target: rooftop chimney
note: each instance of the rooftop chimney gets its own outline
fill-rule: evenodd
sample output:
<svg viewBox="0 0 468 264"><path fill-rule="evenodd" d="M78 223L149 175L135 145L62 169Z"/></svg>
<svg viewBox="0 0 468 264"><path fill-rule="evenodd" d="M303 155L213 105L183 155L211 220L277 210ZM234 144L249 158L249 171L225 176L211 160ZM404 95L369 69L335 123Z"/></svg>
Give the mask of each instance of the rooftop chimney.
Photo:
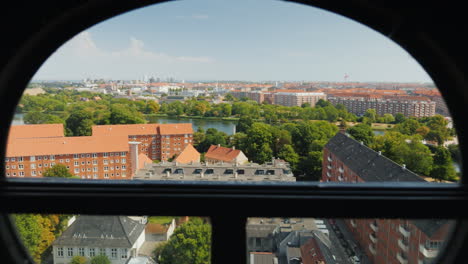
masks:
<svg viewBox="0 0 468 264"><path fill-rule="evenodd" d="M378 155L381 156L382 154L382 152L380 151L378 151Z"/></svg>
<svg viewBox="0 0 468 264"><path fill-rule="evenodd" d="M220 147L220 144L218 144L217 147Z"/></svg>
<svg viewBox="0 0 468 264"><path fill-rule="evenodd" d="M402 166L403 170L406 170L406 164L403 164Z"/></svg>
<svg viewBox="0 0 468 264"><path fill-rule="evenodd" d="M235 146L233 146L232 149L235 150Z"/></svg>

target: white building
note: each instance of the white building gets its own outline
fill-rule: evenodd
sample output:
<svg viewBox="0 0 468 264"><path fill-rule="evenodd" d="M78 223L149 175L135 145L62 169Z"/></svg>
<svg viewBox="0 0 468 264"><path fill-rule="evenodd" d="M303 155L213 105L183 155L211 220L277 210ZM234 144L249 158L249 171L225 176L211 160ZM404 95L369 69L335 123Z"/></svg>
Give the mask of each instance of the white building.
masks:
<svg viewBox="0 0 468 264"><path fill-rule="evenodd" d="M81 216L77 216L73 222L53 243L53 264L68 264L74 256L83 256L89 259L99 255L105 255L111 260L112 264L124 264L132 258L138 256L141 247L145 241L145 225L140 221L135 221L126 216L92 216L85 215Z"/></svg>

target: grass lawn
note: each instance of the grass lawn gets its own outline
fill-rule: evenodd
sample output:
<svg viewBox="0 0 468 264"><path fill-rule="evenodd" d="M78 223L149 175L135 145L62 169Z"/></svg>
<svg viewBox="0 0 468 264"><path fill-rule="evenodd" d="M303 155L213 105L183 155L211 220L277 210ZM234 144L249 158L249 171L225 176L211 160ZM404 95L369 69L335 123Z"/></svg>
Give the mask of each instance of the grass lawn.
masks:
<svg viewBox="0 0 468 264"><path fill-rule="evenodd" d="M394 127L394 124L388 124L376 123L372 123L372 129L377 130L384 130L389 129Z"/></svg>
<svg viewBox="0 0 468 264"><path fill-rule="evenodd" d="M170 224L173 218L177 219L180 217L172 216L152 216L148 217L148 223L166 224Z"/></svg>

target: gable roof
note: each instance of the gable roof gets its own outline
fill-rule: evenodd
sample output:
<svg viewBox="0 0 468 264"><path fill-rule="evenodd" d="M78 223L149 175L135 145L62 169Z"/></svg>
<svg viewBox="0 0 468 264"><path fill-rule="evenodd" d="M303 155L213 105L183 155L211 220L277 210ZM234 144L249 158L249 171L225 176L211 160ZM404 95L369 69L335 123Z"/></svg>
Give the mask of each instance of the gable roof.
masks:
<svg viewBox="0 0 468 264"><path fill-rule="evenodd" d="M6 157L30 156L45 155L77 154L82 153L122 152L129 152L128 138L124 136L106 136L108 137L100 136L80 136L78 137L62 137L40 138L18 138L9 140L7 146Z"/></svg>
<svg viewBox="0 0 468 264"><path fill-rule="evenodd" d="M10 127L8 139L18 138L27 138L58 137L64 137L64 129L63 124L30 124L26 125L13 125Z"/></svg>
<svg viewBox="0 0 468 264"><path fill-rule="evenodd" d="M224 161L231 161L235 159L241 152L241 151L236 149L223 147L215 145L211 145L205 155L205 158L214 159Z"/></svg>
<svg viewBox="0 0 468 264"><path fill-rule="evenodd" d="M101 215L97 216L87 215L81 215L63 232L61 236L56 239L53 243L54 246L70 246L103 247L113 247L128 248L132 247L135 242L145 229L145 225L133 220L126 216L109 216Z"/></svg>
<svg viewBox="0 0 468 264"><path fill-rule="evenodd" d="M178 123L174 124L159 124L159 131L161 135L181 134L193 134L192 124L190 123Z"/></svg>
<svg viewBox="0 0 468 264"><path fill-rule="evenodd" d="M138 170L145 167L146 164L150 164L154 162L147 156L147 155L143 153L139 153L138 158L138 166L137 168Z"/></svg>
<svg viewBox="0 0 468 264"><path fill-rule="evenodd" d="M125 125L98 125L92 126L92 135L95 136L121 135L129 136L130 135L150 135L157 134L157 130L160 124L127 124Z"/></svg>
<svg viewBox="0 0 468 264"><path fill-rule="evenodd" d="M200 153L190 144L188 144L184 149L176 158L174 161L181 164L187 164L191 162L200 162Z"/></svg>
<svg viewBox="0 0 468 264"><path fill-rule="evenodd" d="M135 135L152 135L159 134L163 135L184 134L193 134L192 123L179 123L175 124L137 124L115 125L98 125L92 126L92 136L101 135L124 135L128 136Z"/></svg>
<svg viewBox="0 0 468 264"><path fill-rule="evenodd" d="M350 169L366 182L380 182L384 181L391 182L425 182L425 180L409 170L402 167L396 163L353 139L341 133L337 133L324 147L340 159Z"/></svg>

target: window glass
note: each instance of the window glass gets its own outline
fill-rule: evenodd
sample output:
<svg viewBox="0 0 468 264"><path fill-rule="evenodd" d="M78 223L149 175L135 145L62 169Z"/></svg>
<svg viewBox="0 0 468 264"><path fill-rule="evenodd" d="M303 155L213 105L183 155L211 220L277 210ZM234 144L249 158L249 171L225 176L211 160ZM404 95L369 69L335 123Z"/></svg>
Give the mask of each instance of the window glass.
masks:
<svg viewBox="0 0 468 264"><path fill-rule="evenodd" d="M24 245L36 263L78 263L113 263L119 259L118 263L157 263L182 263L179 258L183 258L184 263L194 263L199 260L203 263L209 263L211 258L211 228L210 219L206 217L172 216L109 216L91 215L17 214L11 216ZM198 243L192 243L195 239ZM107 259L111 261L102 260L97 259Z"/></svg>
<svg viewBox="0 0 468 264"><path fill-rule="evenodd" d="M323 10L296 4L271 1L223 1L204 0L196 2L198 13L193 11L195 3L188 1L165 3L133 11L96 25L76 35L51 56L30 82L18 105L10 131L5 162L8 178L23 177L15 168L19 160L24 166L24 177L32 177L31 162L61 157L76 160L74 164L83 172L93 157L99 167L96 179L114 180L122 178L103 172L109 170L106 157L118 156L109 163L128 163L122 173L129 176L125 179L196 181L334 182L347 183L380 182L432 182L457 183L461 176L461 161L457 135L447 106L433 81L409 54L384 36L356 22ZM77 177L75 168L65 170L66 164L45 164L37 173L43 177ZM203 173L188 173L202 167ZM180 177L171 177L181 171L186 172Z"/></svg>
<svg viewBox="0 0 468 264"><path fill-rule="evenodd" d="M440 219L327 219L287 217L280 218L249 218L247 222L246 231L248 263L275 263L281 260L285 263L413 263L432 263L444 247L452 230L455 221Z"/></svg>

